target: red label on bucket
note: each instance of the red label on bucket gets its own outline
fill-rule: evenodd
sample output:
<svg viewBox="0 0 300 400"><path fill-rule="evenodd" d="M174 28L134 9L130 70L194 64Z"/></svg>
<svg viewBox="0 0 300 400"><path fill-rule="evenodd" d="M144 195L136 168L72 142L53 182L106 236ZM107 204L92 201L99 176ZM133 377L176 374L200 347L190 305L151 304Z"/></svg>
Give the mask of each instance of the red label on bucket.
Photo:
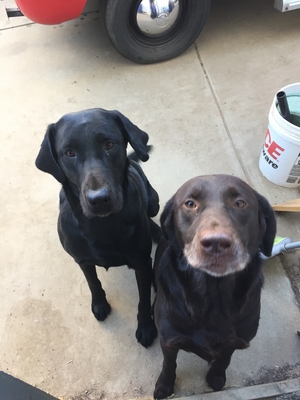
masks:
<svg viewBox="0 0 300 400"><path fill-rule="evenodd" d="M279 156L285 151L285 149L277 144L274 140L273 142L269 129L267 129L264 146L267 150L268 154L275 160L278 161Z"/></svg>

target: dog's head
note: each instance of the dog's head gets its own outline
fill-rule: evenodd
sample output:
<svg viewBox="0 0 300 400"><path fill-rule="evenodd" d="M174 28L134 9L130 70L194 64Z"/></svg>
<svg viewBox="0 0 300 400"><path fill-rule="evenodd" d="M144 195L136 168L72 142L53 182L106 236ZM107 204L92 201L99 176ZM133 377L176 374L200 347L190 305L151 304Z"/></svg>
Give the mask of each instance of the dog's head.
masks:
<svg viewBox="0 0 300 400"><path fill-rule="evenodd" d="M198 176L185 183L167 203L161 217L161 222L164 235L171 243L182 251L189 265L202 270L213 276L224 276L244 269L251 259L260 251L267 256L271 255L274 240L276 232L276 222L274 213L268 201L240 179L229 175Z"/></svg>
<svg viewBox="0 0 300 400"><path fill-rule="evenodd" d="M64 115L58 122L49 125L36 160L37 168L52 175L63 185L69 185L72 191L79 197L83 212L87 217L104 216L121 211L123 204L123 186L126 179L127 165L126 147L129 142L135 151L138 158L143 161L147 161L149 157L147 144L149 135L137 127L127 118L118 111L109 111L98 108Z"/></svg>

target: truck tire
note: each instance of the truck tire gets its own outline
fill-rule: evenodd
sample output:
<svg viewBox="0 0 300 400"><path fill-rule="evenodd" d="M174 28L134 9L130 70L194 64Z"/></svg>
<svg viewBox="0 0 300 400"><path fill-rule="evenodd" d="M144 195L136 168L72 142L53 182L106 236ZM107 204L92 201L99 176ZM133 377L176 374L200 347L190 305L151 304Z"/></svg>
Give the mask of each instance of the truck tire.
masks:
<svg viewBox="0 0 300 400"><path fill-rule="evenodd" d="M210 0L107 0L105 22L108 35L112 44L118 52L126 58L134 62L142 64L147 64L159 62L174 58L186 50L197 38L204 26L209 14L210 8Z"/></svg>

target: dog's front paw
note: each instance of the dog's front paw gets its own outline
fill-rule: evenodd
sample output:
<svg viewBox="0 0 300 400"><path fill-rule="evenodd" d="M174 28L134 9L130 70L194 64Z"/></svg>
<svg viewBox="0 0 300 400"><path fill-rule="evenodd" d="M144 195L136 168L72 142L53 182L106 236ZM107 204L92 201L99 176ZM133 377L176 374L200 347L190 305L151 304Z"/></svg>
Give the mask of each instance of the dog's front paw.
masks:
<svg viewBox="0 0 300 400"><path fill-rule="evenodd" d="M151 319L149 323L145 324L145 323L138 322L138 327L136 331L136 338L139 343L146 348L150 346L153 342L157 335L157 330L154 321Z"/></svg>
<svg viewBox="0 0 300 400"><path fill-rule="evenodd" d="M208 372L206 378L206 380L208 384L213 390L218 391L222 390L223 386L224 387L226 380L226 378L225 371L215 371L212 367Z"/></svg>
<svg viewBox="0 0 300 400"><path fill-rule="evenodd" d="M155 386L155 388L153 396L155 400L162 399L169 399L173 397L174 395L174 384L170 385L166 385L161 382L160 378L159 378Z"/></svg>
<svg viewBox="0 0 300 400"><path fill-rule="evenodd" d="M92 311L95 317L98 321L102 321L106 319L106 317L110 314L111 308L108 302L106 300L100 303L98 302L99 303L92 302Z"/></svg>

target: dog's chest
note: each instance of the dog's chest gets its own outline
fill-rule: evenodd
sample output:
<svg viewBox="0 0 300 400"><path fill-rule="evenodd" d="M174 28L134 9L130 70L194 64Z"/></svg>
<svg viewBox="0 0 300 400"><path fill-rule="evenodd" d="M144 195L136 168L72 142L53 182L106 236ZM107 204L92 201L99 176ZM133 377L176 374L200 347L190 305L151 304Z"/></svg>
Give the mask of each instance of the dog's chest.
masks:
<svg viewBox="0 0 300 400"><path fill-rule="evenodd" d="M135 232L134 226L126 225L111 225L102 226L96 223L89 229L81 229L81 235L87 242L89 246L89 255L94 257L98 261L97 264L102 265L106 264L110 259L124 261L124 257L128 255Z"/></svg>
<svg viewBox="0 0 300 400"><path fill-rule="evenodd" d="M236 344L237 340L236 331L236 325L238 322L239 309L232 300L223 303L220 296L215 297L208 294L204 297L195 295L190 297L187 293L182 291L182 299L179 293L175 301L173 297L173 306L168 314L168 319L170 324L173 328L172 339L169 338L169 342L176 341L180 348L185 351L192 352L209 361L216 358L222 349L230 347L234 347L238 348L241 344Z"/></svg>
<svg viewBox="0 0 300 400"><path fill-rule="evenodd" d="M126 264L131 257L131 253L134 246L134 238L136 234L135 225L123 223L115 218L105 218L107 219L97 218L90 220L84 219L83 223L73 218L72 219L60 218L58 228L62 244L66 251L79 263L91 263L108 268L111 266L117 266Z"/></svg>

